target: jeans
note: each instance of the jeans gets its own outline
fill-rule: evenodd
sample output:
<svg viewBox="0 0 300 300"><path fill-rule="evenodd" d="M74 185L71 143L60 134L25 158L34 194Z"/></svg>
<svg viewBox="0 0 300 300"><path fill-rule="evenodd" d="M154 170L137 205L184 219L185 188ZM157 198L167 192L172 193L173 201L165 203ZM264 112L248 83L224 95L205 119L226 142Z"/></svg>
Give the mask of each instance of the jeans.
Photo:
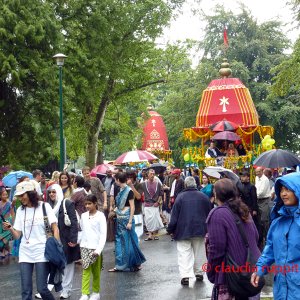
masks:
<svg viewBox="0 0 300 300"><path fill-rule="evenodd" d="M33 269L35 268L36 275L36 279L37 291L41 294L42 299L49 300L56 300L52 294L49 290L47 286L47 282L49 273L49 266L47 262L29 263L22 262L20 265L21 276L22 296L22 300L32 300L32 296L33 282L32 284Z"/></svg>

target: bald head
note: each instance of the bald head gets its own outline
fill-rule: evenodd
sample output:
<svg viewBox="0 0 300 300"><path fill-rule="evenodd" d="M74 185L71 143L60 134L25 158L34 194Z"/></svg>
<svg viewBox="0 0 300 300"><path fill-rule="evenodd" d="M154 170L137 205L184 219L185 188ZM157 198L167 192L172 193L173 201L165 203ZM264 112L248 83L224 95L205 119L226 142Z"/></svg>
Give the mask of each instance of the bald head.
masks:
<svg viewBox="0 0 300 300"><path fill-rule="evenodd" d="M257 177L261 178L263 174L263 168L262 167L258 167L255 169L255 173Z"/></svg>

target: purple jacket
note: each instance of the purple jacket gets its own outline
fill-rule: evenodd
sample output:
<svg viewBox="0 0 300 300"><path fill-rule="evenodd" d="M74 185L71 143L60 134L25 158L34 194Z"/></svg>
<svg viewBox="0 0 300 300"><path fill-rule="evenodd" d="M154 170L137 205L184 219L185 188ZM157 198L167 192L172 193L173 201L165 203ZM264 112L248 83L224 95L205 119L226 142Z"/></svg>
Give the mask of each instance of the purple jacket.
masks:
<svg viewBox="0 0 300 300"><path fill-rule="evenodd" d="M216 208L211 211L206 221L207 222L208 236L208 265L211 270L207 272L208 280L216 285L225 284L225 274L220 271L217 266L220 268L223 261L225 264L225 254L228 252L235 262L241 266L245 264L247 256L247 251L235 222L234 217L229 209L225 204ZM250 218L248 222L244 223L244 230L250 246L250 250L255 258L258 259L260 255L260 249L257 247L258 233L255 225L250 215Z"/></svg>

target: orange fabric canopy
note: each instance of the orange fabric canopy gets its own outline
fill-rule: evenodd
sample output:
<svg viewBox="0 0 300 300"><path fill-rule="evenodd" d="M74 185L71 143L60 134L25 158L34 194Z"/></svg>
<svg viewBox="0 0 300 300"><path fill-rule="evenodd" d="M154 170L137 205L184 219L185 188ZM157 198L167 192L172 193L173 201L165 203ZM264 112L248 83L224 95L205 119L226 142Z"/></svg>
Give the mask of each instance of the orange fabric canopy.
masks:
<svg viewBox="0 0 300 300"><path fill-rule="evenodd" d="M196 127L206 128L219 121L225 118L229 121L234 122L241 127L253 127L259 125L258 115L249 91L241 81L237 78L223 78L213 80L203 92L202 97L196 119Z"/></svg>

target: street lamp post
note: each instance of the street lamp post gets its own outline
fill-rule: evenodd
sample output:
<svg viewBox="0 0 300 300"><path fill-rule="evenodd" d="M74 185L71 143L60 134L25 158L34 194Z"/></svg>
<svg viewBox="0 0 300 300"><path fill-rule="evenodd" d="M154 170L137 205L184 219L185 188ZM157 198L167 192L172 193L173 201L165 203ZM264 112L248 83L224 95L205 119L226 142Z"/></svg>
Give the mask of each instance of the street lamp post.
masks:
<svg viewBox="0 0 300 300"><path fill-rule="evenodd" d="M65 163L65 145L64 141L63 124L63 105L62 86L62 68L64 64L64 60L67 56L63 54L60 53L53 56L53 57L56 61L56 63L59 68L59 97L60 117L60 170L62 171L64 167Z"/></svg>

